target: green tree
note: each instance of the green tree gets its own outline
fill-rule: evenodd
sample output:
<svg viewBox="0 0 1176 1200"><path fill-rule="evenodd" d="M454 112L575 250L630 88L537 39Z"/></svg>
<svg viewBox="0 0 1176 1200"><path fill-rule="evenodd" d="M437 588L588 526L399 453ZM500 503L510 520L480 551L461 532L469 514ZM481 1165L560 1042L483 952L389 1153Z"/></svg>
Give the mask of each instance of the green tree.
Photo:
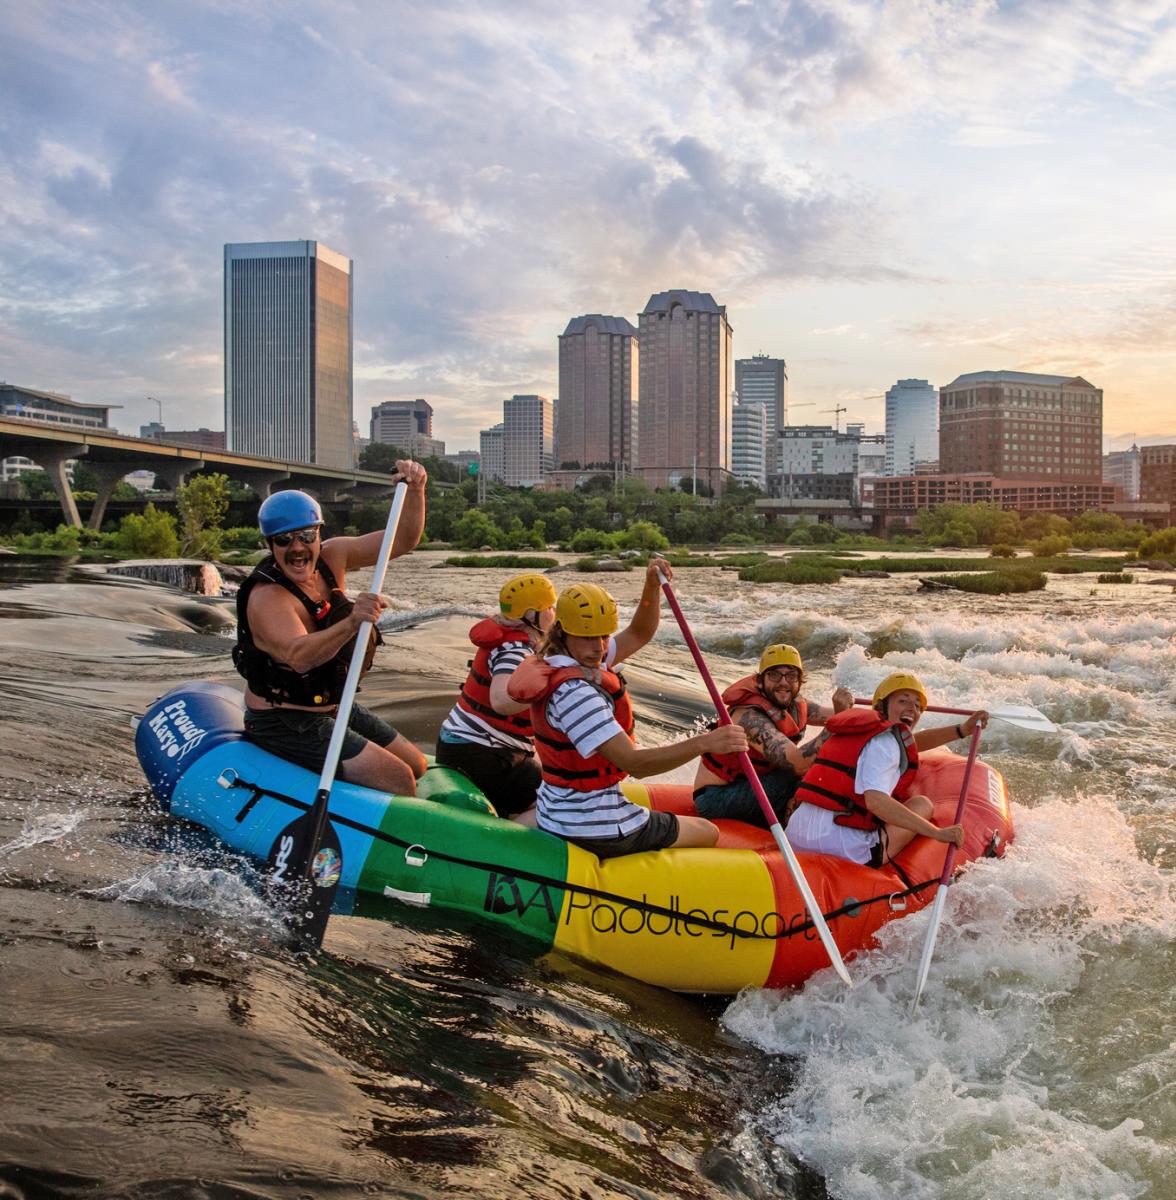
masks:
<svg viewBox="0 0 1176 1200"><path fill-rule="evenodd" d="M371 442L359 453L357 465L359 469L383 473L391 473L395 471L396 460L404 460L412 457L400 447L378 442Z"/></svg>
<svg viewBox="0 0 1176 1200"><path fill-rule="evenodd" d="M576 532L567 547L571 552L585 554L614 549L615 545L612 534L594 528L584 528Z"/></svg>
<svg viewBox="0 0 1176 1200"><path fill-rule="evenodd" d="M1146 560L1152 558L1176 561L1176 527L1168 527L1147 536L1141 541L1137 549L1137 557L1141 560Z"/></svg>
<svg viewBox="0 0 1176 1200"><path fill-rule="evenodd" d="M229 482L227 476L219 473L211 473L193 477L177 491L177 504L182 555L209 560L220 556L222 531L220 524L228 510L229 498Z"/></svg>
<svg viewBox="0 0 1176 1200"><path fill-rule="evenodd" d="M148 502L142 514L132 513L123 517L114 539L115 546L120 553L134 557L176 557L179 553L176 520L172 514L156 509L155 504Z"/></svg>
<svg viewBox="0 0 1176 1200"><path fill-rule="evenodd" d="M22 495L25 499L53 499L56 494L48 473L40 468L22 473L19 478Z"/></svg>
<svg viewBox="0 0 1176 1200"><path fill-rule="evenodd" d="M634 522L615 536L615 543L619 549L629 549L655 551L668 549L669 540L658 527L646 519Z"/></svg>
<svg viewBox="0 0 1176 1200"><path fill-rule="evenodd" d="M503 532L482 509L471 508L453 523L450 539L460 547L466 549L477 549L486 544L495 549L503 548Z"/></svg>

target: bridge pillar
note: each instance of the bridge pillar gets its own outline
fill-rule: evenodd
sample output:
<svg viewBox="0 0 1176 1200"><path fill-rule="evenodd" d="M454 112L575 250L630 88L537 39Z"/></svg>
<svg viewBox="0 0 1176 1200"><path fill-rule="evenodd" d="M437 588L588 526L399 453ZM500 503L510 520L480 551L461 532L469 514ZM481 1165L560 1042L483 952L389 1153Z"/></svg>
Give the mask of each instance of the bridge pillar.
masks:
<svg viewBox="0 0 1176 1200"><path fill-rule="evenodd" d="M92 530L100 530L107 505L116 486L130 470L140 469L137 465L129 465L125 463L95 463L87 461L88 465L98 477L99 482L94 503L87 524Z"/></svg>
<svg viewBox="0 0 1176 1200"><path fill-rule="evenodd" d="M66 460L82 458L88 449L83 445L47 445L43 447L38 447L29 454L47 472L59 500L66 523L80 529L82 525L66 468Z"/></svg>
<svg viewBox="0 0 1176 1200"><path fill-rule="evenodd" d="M187 475L202 469L205 465L204 460L169 459L163 464L158 465L153 461L148 468L155 473L156 488L159 489L161 483L175 493L183 483Z"/></svg>
<svg viewBox="0 0 1176 1200"><path fill-rule="evenodd" d="M353 497L356 484L353 480L341 480L323 479L315 482L313 488L306 489L314 492L320 500L326 503L330 503L349 497Z"/></svg>
<svg viewBox="0 0 1176 1200"><path fill-rule="evenodd" d="M255 491L259 499L263 500L271 494L275 484L290 479L291 475L290 470L267 470L259 468L242 469L238 468L229 468L231 477L251 488Z"/></svg>

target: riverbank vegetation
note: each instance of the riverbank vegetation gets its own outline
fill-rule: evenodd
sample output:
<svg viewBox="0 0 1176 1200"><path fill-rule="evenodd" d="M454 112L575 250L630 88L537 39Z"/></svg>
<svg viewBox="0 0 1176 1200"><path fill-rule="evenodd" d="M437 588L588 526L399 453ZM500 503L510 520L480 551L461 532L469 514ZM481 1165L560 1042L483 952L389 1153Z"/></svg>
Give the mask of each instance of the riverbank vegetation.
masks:
<svg viewBox="0 0 1176 1200"><path fill-rule="evenodd" d="M595 478L573 492L511 489L493 483L479 505L477 480L459 473L453 465L431 460L425 540L465 551L540 552L555 548L584 557L584 570L596 569L592 564L630 554L667 553L675 566L761 567L766 574L743 576L758 581L798 582L826 577L829 570L849 570L842 558L855 550L973 549L985 555L982 566L957 567L960 571L1002 570L1033 555L1038 570L1068 569L1049 566L1076 550L1111 549L1124 551L1126 558L1176 563L1176 527L1153 532L1110 513L1089 512L1070 519L1040 512L1022 516L985 504L951 504L919 512L911 529L890 530L886 539L838 529L825 522L769 520L755 506L762 492L737 484L716 500L673 489L653 490L636 479ZM263 551L257 529L243 524L220 528L229 512L239 522L254 506L241 506L231 480L220 474L193 475L177 495L177 517L153 505L97 532L60 526L54 531L38 530L28 513L22 514L3 539L17 551L95 555L171 556L178 553L250 563ZM388 499L361 502L345 512L326 509L324 535L353 534L381 527L387 517ZM792 567L768 560L767 549L817 550L827 561ZM369 469L390 469L395 448L382 447L361 464ZM872 560L868 566L882 570L943 570L924 561L909 568ZM692 546L727 548L730 554L690 552ZM1105 570L1119 570L1123 560L1114 560ZM172 550L168 524L179 546Z"/></svg>

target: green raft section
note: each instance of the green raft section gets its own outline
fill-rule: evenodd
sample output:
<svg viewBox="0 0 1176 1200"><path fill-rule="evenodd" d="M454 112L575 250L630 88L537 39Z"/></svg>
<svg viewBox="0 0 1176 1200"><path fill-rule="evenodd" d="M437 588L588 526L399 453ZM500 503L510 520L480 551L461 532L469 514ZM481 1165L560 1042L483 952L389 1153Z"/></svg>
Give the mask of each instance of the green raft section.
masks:
<svg viewBox="0 0 1176 1200"><path fill-rule="evenodd" d="M482 919L490 918L550 947L565 898L569 847L562 840L496 817L490 804L472 782L458 772L433 765L419 782L416 800L398 797L387 806L379 827L360 872L352 912L358 916L390 917L404 904L465 912Z"/></svg>

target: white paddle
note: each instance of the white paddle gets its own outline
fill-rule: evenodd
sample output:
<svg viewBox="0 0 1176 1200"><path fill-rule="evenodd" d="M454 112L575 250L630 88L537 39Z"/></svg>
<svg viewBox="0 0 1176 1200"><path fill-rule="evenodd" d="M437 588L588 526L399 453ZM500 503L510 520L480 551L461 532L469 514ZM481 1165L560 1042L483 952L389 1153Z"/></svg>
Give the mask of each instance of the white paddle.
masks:
<svg viewBox="0 0 1176 1200"><path fill-rule="evenodd" d="M1037 709L1030 706L1020 705L1010 705L998 710L987 710L989 719L1001 721L1035 732L1054 734L1058 732L1058 726ZM971 716L976 710L938 706L930 706L923 711L957 715ZM871 706L871 701L863 698L855 698L854 703L858 705Z"/></svg>

